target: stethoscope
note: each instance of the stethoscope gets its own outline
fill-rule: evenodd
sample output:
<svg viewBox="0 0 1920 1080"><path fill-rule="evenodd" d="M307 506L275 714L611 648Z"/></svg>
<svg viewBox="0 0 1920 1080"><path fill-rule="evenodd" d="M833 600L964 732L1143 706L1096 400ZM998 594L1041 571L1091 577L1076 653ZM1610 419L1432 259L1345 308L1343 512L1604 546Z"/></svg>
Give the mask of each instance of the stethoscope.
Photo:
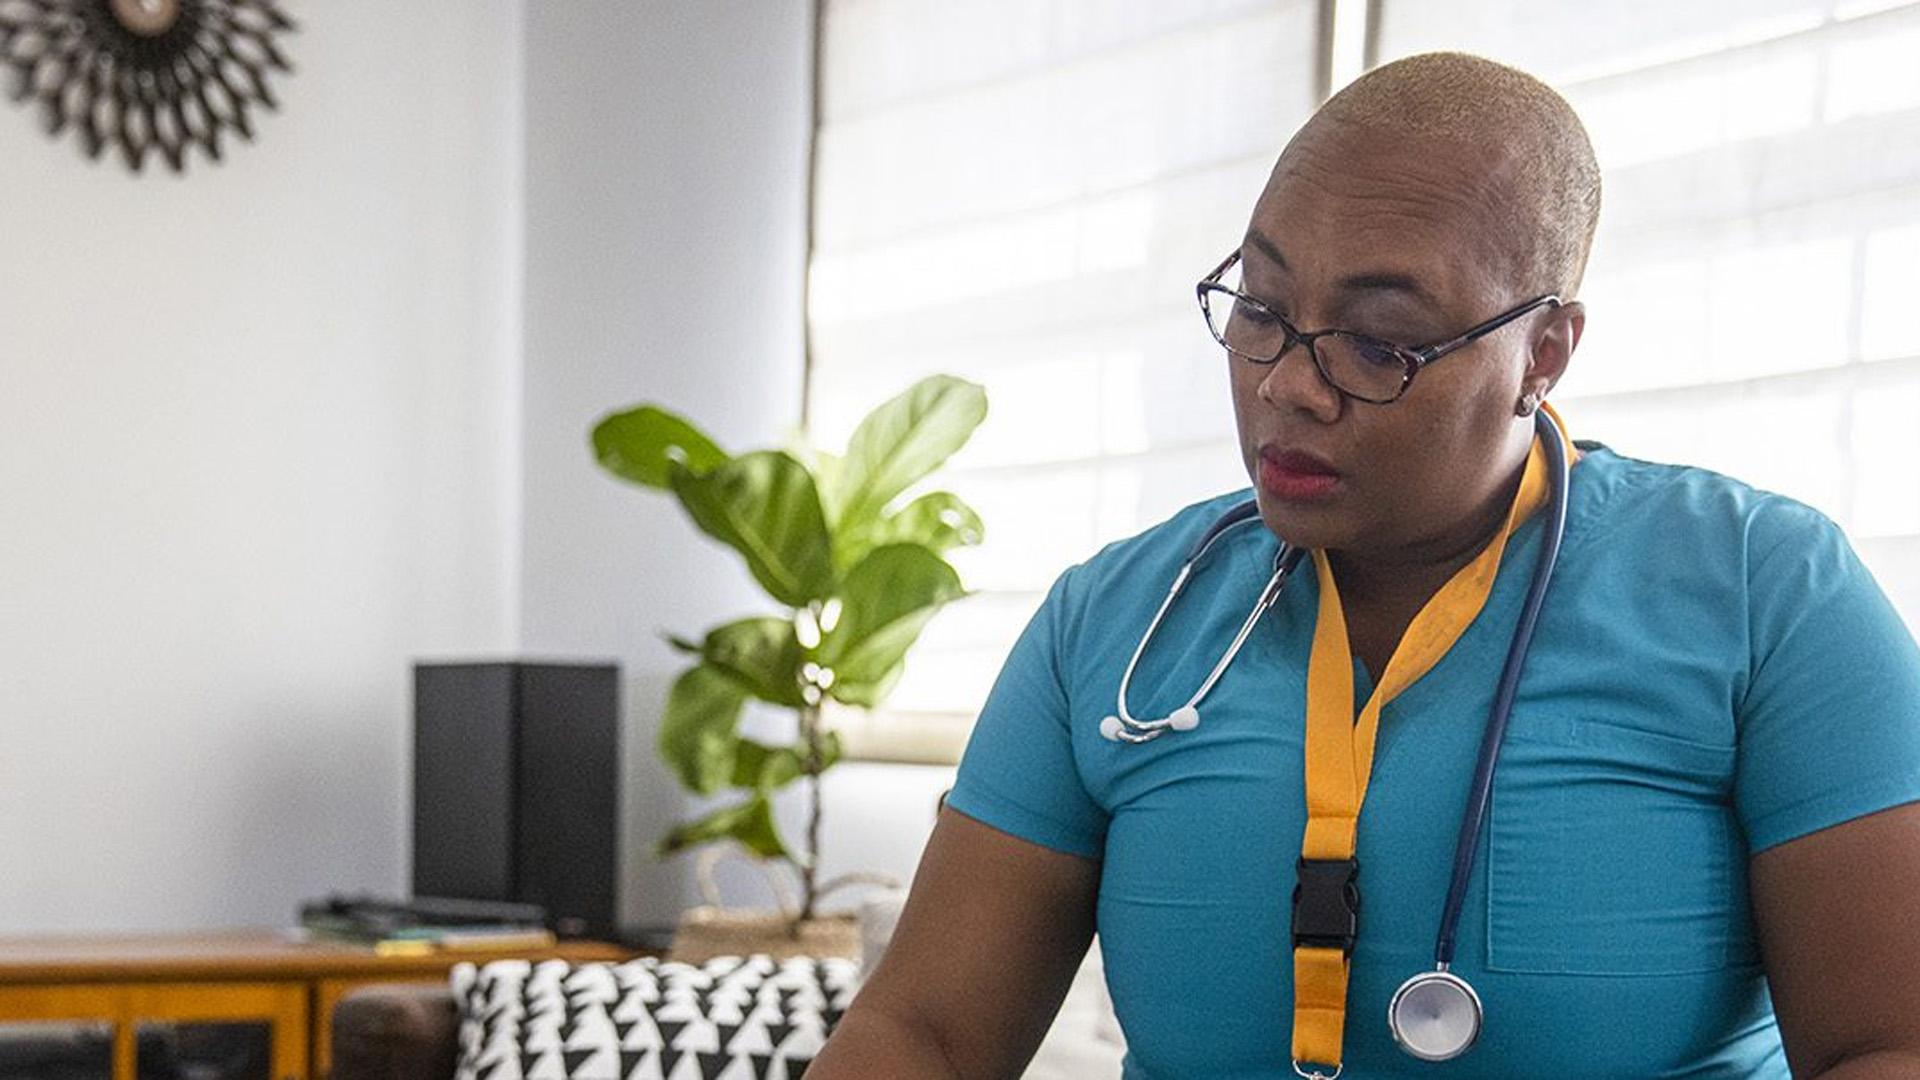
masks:
<svg viewBox="0 0 1920 1080"><path fill-rule="evenodd" d="M1395 992L1388 1007L1388 1025L1398 1045L1409 1055L1428 1061L1446 1061L1467 1052L1479 1038L1484 1018L1483 1004L1471 985L1450 970L1454 958L1457 929L1492 788L1493 778L1517 686L1564 535L1570 467L1557 426L1544 409L1536 414L1536 428L1547 456L1551 489L1541 548L1493 699L1456 844L1451 879L1436 941L1434 969L1410 976ZM1172 731L1190 731L1200 723L1199 704L1222 676L1264 612L1275 603L1284 584L1305 552L1285 543L1275 557L1273 574L1230 644L1194 695L1163 719L1138 720L1125 705L1131 676L1155 631L1203 557L1225 532L1257 518L1258 502L1250 499L1227 510L1191 547L1173 583L1124 670L1117 695L1117 714L1104 717L1099 728L1106 739L1128 743L1144 743Z"/></svg>

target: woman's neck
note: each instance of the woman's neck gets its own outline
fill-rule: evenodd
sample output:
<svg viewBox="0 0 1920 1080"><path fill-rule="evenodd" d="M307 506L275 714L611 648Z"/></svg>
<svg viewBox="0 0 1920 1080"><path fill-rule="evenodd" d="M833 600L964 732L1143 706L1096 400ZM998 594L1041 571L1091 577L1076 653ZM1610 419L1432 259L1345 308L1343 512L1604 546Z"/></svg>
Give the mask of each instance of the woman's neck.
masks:
<svg viewBox="0 0 1920 1080"><path fill-rule="evenodd" d="M1409 546L1384 550L1343 550L1326 553L1335 578L1340 584L1340 600L1345 607L1417 598L1423 604L1490 543L1507 521L1507 509L1513 505L1513 491L1519 479L1503 485L1498 493L1451 529Z"/></svg>
<svg viewBox="0 0 1920 1080"><path fill-rule="evenodd" d="M1526 461L1523 456L1508 476L1470 511L1443 529L1411 543L1389 548L1350 548L1326 552L1337 584L1353 651L1378 679L1406 629L1437 592L1499 535L1520 485Z"/></svg>

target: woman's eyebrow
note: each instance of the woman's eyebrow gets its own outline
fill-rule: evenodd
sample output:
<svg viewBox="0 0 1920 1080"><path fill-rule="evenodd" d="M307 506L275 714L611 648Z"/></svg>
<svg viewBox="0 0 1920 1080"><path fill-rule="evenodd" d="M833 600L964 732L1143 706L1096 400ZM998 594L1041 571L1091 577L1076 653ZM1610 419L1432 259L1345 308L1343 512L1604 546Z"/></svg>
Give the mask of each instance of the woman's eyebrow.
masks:
<svg viewBox="0 0 1920 1080"><path fill-rule="evenodd" d="M1381 292L1400 293L1437 312L1441 308L1435 297L1414 277L1404 273L1375 271L1354 274L1342 277L1336 286L1344 293Z"/></svg>
<svg viewBox="0 0 1920 1080"><path fill-rule="evenodd" d="M1250 229L1247 235L1247 242L1264 255L1279 268L1284 271L1289 270L1287 261L1274 241L1258 231Z"/></svg>
<svg viewBox="0 0 1920 1080"><path fill-rule="evenodd" d="M1436 297L1412 275L1400 271L1372 270L1343 276L1337 283L1338 290L1345 294L1379 292L1403 294L1431 311L1438 312L1443 310ZM1276 243L1262 232L1250 229L1246 236L1246 244L1258 251L1282 271L1290 271L1286 258Z"/></svg>

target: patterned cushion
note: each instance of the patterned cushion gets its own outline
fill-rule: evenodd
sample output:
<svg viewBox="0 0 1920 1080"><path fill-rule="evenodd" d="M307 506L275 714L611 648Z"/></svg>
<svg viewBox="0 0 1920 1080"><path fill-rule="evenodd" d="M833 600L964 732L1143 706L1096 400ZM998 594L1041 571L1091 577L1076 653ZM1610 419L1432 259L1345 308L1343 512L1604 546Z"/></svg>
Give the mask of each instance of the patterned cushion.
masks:
<svg viewBox="0 0 1920 1080"><path fill-rule="evenodd" d="M856 986L857 967L851 960L803 958L779 961L759 954L748 958L721 957L699 966L643 958L619 964L509 961L457 965L450 976L460 1015L458 1080L795 1080L801 1076L852 999Z"/></svg>

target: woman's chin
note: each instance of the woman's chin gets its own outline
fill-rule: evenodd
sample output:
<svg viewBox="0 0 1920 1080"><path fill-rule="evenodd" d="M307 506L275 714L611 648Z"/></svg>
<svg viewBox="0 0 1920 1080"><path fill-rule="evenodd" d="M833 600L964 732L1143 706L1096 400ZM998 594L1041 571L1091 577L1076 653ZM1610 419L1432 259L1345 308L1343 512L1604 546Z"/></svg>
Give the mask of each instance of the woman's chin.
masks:
<svg viewBox="0 0 1920 1080"><path fill-rule="evenodd" d="M1355 534L1345 512L1336 505L1318 504L1302 505L1292 501L1277 499L1263 492L1257 496L1263 522L1274 535L1286 544L1313 549L1340 549L1348 546Z"/></svg>

